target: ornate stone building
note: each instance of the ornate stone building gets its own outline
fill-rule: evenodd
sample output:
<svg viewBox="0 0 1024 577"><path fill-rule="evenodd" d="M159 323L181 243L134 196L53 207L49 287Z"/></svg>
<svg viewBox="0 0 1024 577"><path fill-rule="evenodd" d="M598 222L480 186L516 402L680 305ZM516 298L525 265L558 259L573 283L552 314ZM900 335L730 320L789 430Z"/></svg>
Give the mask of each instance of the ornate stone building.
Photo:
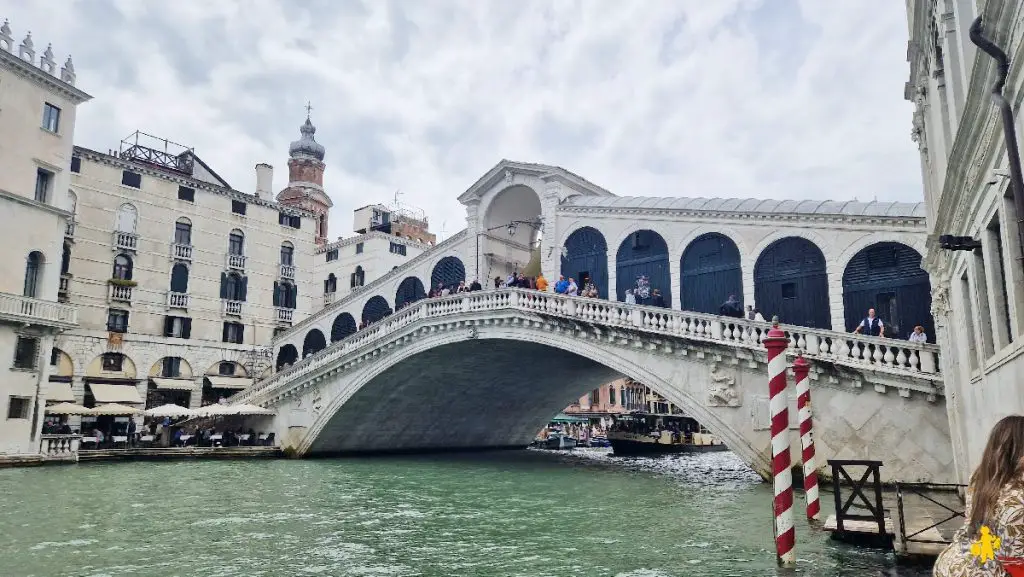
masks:
<svg viewBox="0 0 1024 577"><path fill-rule="evenodd" d="M904 96L915 104L911 136L919 146L930 236L923 265L929 272L933 287L932 309L942 350L948 413L958 476L965 483L978 461L992 425L1005 415L1024 413L1024 401L1020 394L1020 375L1024 374L1024 272L1018 230L1021 215L1017 214L1009 181L1007 148L998 108L993 105L992 90L999 76L995 60L973 45L969 32L973 21L981 15L983 34L1006 52L1012 65L1003 92L1017 113L1016 126L1018 137L1024 130L1019 108L1024 94L1024 4L1018 0L915 0L908 2L910 76ZM943 235L970 237L979 243L979 249L952 251L940 247L939 237Z"/></svg>
<svg viewBox="0 0 1024 577"><path fill-rule="evenodd" d="M56 333L78 325L75 308L58 302L62 245L70 207L68 193L76 113L76 107L92 98L75 86L76 77L70 56L59 69L50 45L38 56L30 33L19 44L13 39L10 24L5 20L0 27L0 227L4 232L2 245L6 255L0 268L0 358L6 364L0 387L0 460L38 454L50 366L50 352Z"/></svg>

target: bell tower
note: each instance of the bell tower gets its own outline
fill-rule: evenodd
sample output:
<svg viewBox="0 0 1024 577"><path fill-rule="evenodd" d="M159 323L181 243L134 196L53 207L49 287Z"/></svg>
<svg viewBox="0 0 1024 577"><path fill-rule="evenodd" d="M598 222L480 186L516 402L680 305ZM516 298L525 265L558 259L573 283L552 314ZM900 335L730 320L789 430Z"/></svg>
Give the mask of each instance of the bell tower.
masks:
<svg viewBox="0 0 1024 577"><path fill-rule="evenodd" d="M323 245L327 242L328 234L327 226L329 209L334 205L323 189L323 176L326 165L323 161L325 154L325 147L314 140L316 129L311 121L310 114L312 107L307 103L307 117L300 129L300 139L290 144L288 165L289 173L288 186L277 195L277 202L287 206L291 206L312 212L316 215L315 227L317 244Z"/></svg>

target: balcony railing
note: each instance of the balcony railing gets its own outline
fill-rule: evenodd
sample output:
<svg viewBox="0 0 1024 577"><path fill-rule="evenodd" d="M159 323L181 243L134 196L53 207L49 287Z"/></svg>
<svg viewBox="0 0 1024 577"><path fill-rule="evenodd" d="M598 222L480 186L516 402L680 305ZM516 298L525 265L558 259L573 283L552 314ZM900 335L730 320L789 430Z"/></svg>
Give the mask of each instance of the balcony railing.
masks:
<svg viewBox="0 0 1024 577"><path fill-rule="evenodd" d="M295 278L295 268L293 265L281 264L280 267L280 275L282 279L287 279L291 280Z"/></svg>
<svg viewBox="0 0 1024 577"><path fill-rule="evenodd" d="M124 302L131 303L133 288L134 287L110 283L108 297L111 302Z"/></svg>
<svg viewBox="0 0 1024 577"><path fill-rule="evenodd" d="M289 308L277 307L277 321L282 322L291 323L293 319L293 314L294 310Z"/></svg>
<svg viewBox="0 0 1024 577"><path fill-rule="evenodd" d="M236 270L242 272L244 271L246 262L246 258L244 255L240 255L228 254L226 258L226 265L229 270Z"/></svg>
<svg viewBox="0 0 1024 577"><path fill-rule="evenodd" d="M175 243L171 245L171 255L173 259L191 262L193 249L192 245L188 244L181 244Z"/></svg>
<svg viewBox="0 0 1024 577"><path fill-rule="evenodd" d="M236 316L241 316L243 307L243 301L231 300L223 299L223 313L227 315Z"/></svg>
<svg viewBox="0 0 1024 577"><path fill-rule="evenodd" d="M115 249L120 250L126 250L133 251L137 250L138 234L119 231L113 231L113 244Z"/></svg>
<svg viewBox="0 0 1024 577"><path fill-rule="evenodd" d="M170 308L188 308L189 304L189 296L187 293L171 292L167 292L167 306Z"/></svg>
<svg viewBox="0 0 1024 577"><path fill-rule="evenodd" d="M79 448L81 439L81 435L72 435L44 434L40 436L40 452L45 460L60 461L77 461Z"/></svg>
<svg viewBox="0 0 1024 577"><path fill-rule="evenodd" d="M330 305L334 302L336 294L335 292L328 292L323 294L324 300L324 306Z"/></svg>
<svg viewBox="0 0 1024 577"><path fill-rule="evenodd" d="M74 220L70 219L66 221L65 232L65 238L73 238L75 233L76 224Z"/></svg>
<svg viewBox="0 0 1024 577"><path fill-rule="evenodd" d="M0 293L0 318L28 324L35 324L47 326L72 327L77 325L77 308L65 304L6 293Z"/></svg>

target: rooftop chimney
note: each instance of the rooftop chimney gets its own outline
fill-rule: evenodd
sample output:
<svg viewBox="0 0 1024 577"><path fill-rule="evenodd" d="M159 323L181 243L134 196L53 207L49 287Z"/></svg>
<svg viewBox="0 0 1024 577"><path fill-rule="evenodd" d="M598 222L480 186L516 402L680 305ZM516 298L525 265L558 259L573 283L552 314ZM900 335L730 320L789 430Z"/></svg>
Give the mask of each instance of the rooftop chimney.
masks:
<svg viewBox="0 0 1024 577"><path fill-rule="evenodd" d="M273 167L265 163L256 164L256 189L255 194L258 198L266 195L272 198L272 193Z"/></svg>

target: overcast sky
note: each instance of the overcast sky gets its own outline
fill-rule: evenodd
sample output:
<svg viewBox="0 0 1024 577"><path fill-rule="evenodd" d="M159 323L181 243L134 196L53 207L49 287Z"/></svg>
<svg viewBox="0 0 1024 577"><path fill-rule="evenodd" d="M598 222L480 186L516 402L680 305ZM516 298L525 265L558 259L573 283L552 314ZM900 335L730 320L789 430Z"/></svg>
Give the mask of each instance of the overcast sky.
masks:
<svg viewBox="0 0 1024 577"><path fill-rule="evenodd" d="M252 192L257 161L275 165L275 191L285 187L288 144L298 138L307 100L312 102L316 137L327 149L325 186L334 201L330 236L351 235L351 209L376 201L389 202L400 188L402 201L425 209L435 232L449 236L465 226L465 214L456 197L502 158L562 166L620 195L920 201L922 194L918 151L910 139L911 105L901 98L907 74L905 3L892 0L311 0L84 0L55 2L0 0L0 19L9 18L18 43L30 29L40 52L51 42L59 62L72 53L80 87L96 97L80 108L75 144L105 151L137 129L187 144L236 189Z"/></svg>

